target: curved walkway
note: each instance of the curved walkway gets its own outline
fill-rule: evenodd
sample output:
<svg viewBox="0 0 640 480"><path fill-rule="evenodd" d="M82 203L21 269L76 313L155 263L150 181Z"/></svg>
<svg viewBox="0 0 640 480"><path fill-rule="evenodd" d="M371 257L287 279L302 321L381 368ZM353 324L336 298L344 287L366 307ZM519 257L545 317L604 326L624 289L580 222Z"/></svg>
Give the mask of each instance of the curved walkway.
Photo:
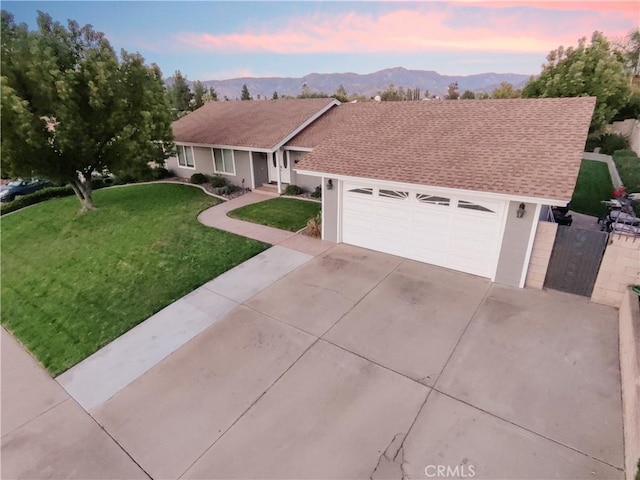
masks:
<svg viewBox="0 0 640 480"><path fill-rule="evenodd" d="M228 217L227 213L243 206L267 200L272 197L262 194L251 192L212 207L200 213L197 219L204 225L226 231L274 245L278 245L296 250L310 255L315 256L329 249L333 244L329 242L304 235Z"/></svg>

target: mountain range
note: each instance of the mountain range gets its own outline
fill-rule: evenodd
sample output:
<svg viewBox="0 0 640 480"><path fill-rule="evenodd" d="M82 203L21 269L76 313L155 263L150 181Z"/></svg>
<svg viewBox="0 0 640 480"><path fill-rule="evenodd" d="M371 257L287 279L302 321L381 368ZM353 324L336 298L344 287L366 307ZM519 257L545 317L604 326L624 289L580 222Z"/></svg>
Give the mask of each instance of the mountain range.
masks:
<svg viewBox="0 0 640 480"><path fill-rule="evenodd" d="M232 100L240 97L242 87L245 83L252 97L270 98L275 90L281 96L285 95L296 96L301 94L302 87L306 84L310 93L324 92L332 95L342 84L349 95L356 94L370 97L385 90L392 83L396 88L403 87L407 89L420 88L422 97L427 89L431 95L445 95L449 84L457 81L460 94L466 90L491 93L502 81L512 83L517 89L523 85L532 75L505 73L484 73L465 76L442 75L434 71L412 70L401 67L395 67L368 74L344 73L334 73L326 74L312 73L299 78L285 77L264 77L260 78L246 77L223 80L209 80L201 82L208 87L214 87L221 101L225 96ZM172 83L172 77L166 83Z"/></svg>

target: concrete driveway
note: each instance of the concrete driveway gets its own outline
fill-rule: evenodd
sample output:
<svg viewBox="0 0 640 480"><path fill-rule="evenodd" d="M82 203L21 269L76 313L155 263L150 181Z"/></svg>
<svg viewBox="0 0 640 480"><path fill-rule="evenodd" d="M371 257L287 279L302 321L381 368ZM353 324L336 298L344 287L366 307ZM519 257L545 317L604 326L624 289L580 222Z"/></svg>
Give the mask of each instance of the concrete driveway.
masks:
<svg viewBox="0 0 640 480"><path fill-rule="evenodd" d="M622 429L616 310L589 303L583 298L550 291L521 290L492 285L488 280L350 246L339 245L314 258L245 301L108 400L88 412L151 478L191 478L286 479L436 478L438 472L465 478L623 478Z"/></svg>

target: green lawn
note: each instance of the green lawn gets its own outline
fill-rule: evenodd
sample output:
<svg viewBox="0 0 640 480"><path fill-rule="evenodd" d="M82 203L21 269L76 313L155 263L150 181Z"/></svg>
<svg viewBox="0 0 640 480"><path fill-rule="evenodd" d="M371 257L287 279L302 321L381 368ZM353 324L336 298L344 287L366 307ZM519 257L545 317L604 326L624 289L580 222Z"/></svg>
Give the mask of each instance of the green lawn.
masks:
<svg viewBox="0 0 640 480"><path fill-rule="evenodd" d="M23 342L53 376L61 373L165 306L206 282L267 248L263 243L203 226L195 219L198 212L219 202L198 189L181 185L158 184L132 186L95 191L94 196L98 209L83 215L78 214L80 205L75 197L51 200L2 218L2 247L1 268L2 324Z"/></svg>
<svg viewBox="0 0 640 480"><path fill-rule="evenodd" d="M627 150L623 151L614 152L613 158L623 183L624 184L628 193L640 192L640 159L630 151Z"/></svg>
<svg viewBox="0 0 640 480"><path fill-rule="evenodd" d="M229 216L235 218L294 232L299 230L306 226L308 220L316 216L321 210L321 204L319 203L295 199L279 197L239 208L228 213Z"/></svg>
<svg viewBox="0 0 640 480"><path fill-rule="evenodd" d="M571 200L571 209L577 212L589 215L599 216L604 212L604 207L601 201L610 199L612 194L613 188L607 165L602 162L583 160L582 162L573 196Z"/></svg>

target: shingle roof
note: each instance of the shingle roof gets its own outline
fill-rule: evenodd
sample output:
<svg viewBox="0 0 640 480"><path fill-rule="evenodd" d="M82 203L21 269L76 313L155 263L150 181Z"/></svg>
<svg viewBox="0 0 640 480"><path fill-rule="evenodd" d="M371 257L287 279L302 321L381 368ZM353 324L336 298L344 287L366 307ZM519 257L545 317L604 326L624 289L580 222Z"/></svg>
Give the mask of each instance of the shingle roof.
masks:
<svg viewBox="0 0 640 480"><path fill-rule="evenodd" d="M336 101L330 97L321 99L306 99L251 101L227 101L209 102L197 110L174 122L172 126L175 141L188 143L272 149L307 121Z"/></svg>
<svg viewBox="0 0 640 480"><path fill-rule="evenodd" d="M592 97L573 98L396 102L372 102L340 105L308 127L287 145L314 147L312 152L305 155L297 165L296 170L321 172L331 174L540 198L569 201L573 192L596 99Z"/></svg>

